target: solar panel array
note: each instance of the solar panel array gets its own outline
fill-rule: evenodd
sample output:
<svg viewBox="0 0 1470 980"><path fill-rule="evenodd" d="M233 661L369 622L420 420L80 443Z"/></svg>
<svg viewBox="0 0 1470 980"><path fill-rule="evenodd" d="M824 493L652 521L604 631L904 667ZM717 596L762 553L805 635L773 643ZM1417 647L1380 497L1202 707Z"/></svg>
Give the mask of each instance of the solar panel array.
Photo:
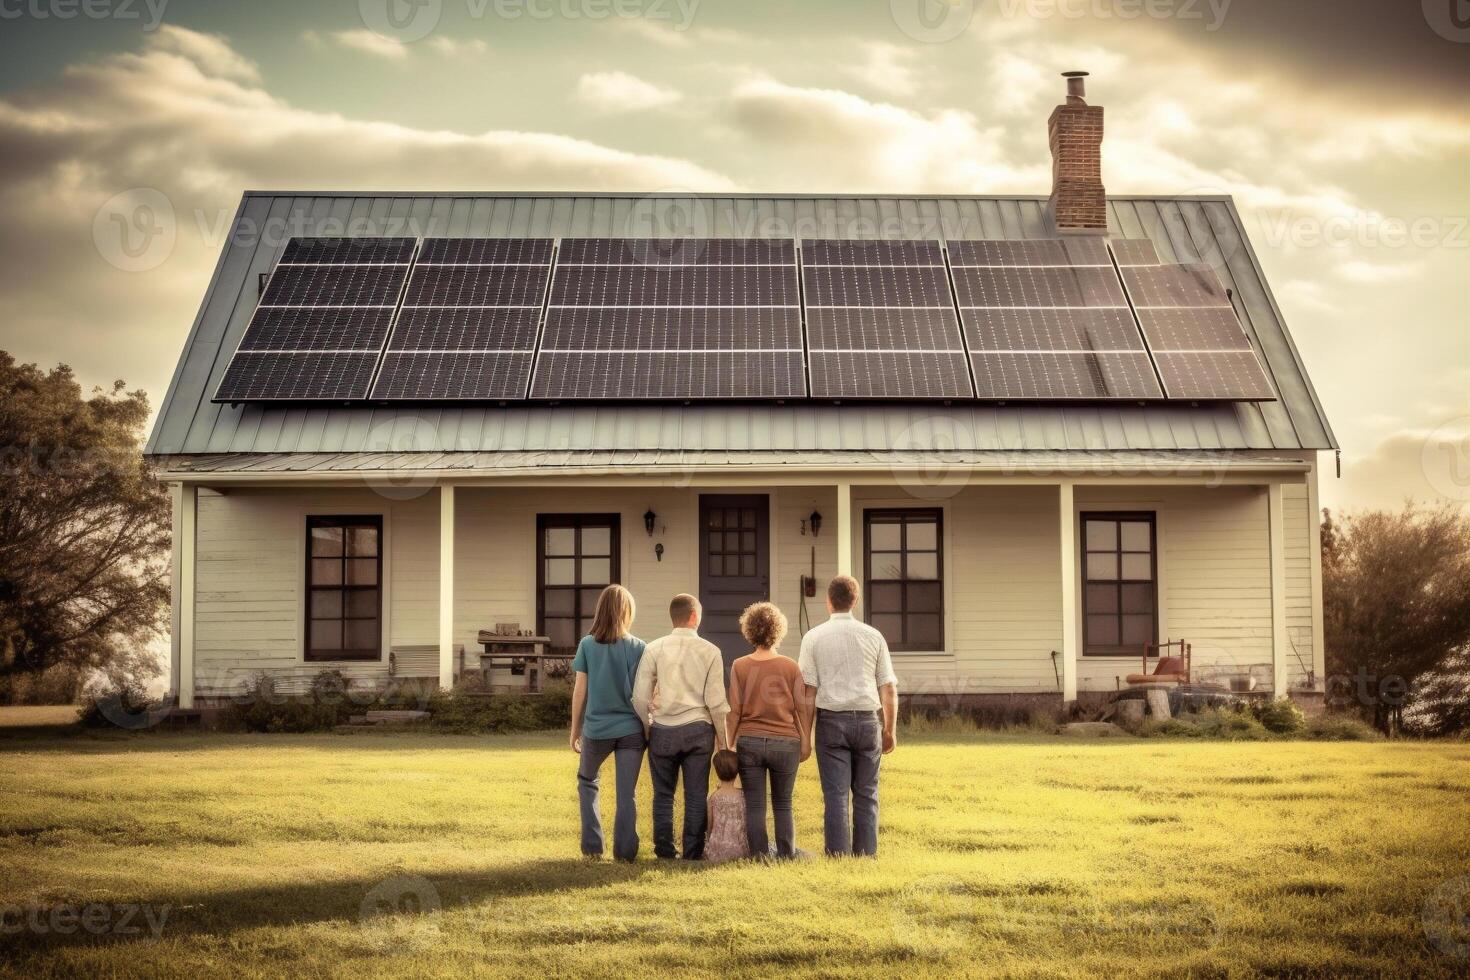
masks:
<svg viewBox="0 0 1470 980"><path fill-rule="evenodd" d="M590 239L564 239L560 245L530 397L549 400L799 398L806 394L795 249L791 241L750 239Z"/></svg>
<svg viewBox="0 0 1470 980"><path fill-rule="evenodd" d="M752 239L466 238L300 238L289 242L215 394L215 401L567 401L742 399L1039 400L1044 401L1271 400L1272 385L1218 278L1207 265L1165 265L1149 240L1062 239L985 241L802 240Z"/></svg>
<svg viewBox="0 0 1470 980"><path fill-rule="evenodd" d="M985 399L1060 400L1144 400L1161 398L1162 391L1105 244L1098 238L1026 241L952 241L949 254L978 396Z"/></svg>
<svg viewBox="0 0 1470 980"><path fill-rule="evenodd" d="M368 397L374 373L418 242L414 238L292 238L273 272L254 314L215 394L218 401L360 400Z"/></svg>
<svg viewBox="0 0 1470 980"><path fill-rule="evenodd" d="M1207 264L1170 265L1141 263L1124 266L1120 260L1121 274L1169 398L1184 400L1270 400L1276 398L1272 385L1240 322L1223 284Z"/></svg>
<svg viewBox="0 0 1470 980"><path fill-rule="evenodd" d="M536 346L536 337L553 257L553 242L548 239L484 239L446 238L425 240L414 268L371 396L376 401L520 400L525 397Z"/></svg>
<svg viewBox="0 0 1470 980"><path fill-rule="evenodd" d="M974 397L940 242L934 241L807 240L802 243L802 268L812 397L822 398L949 399Z"/></svg>

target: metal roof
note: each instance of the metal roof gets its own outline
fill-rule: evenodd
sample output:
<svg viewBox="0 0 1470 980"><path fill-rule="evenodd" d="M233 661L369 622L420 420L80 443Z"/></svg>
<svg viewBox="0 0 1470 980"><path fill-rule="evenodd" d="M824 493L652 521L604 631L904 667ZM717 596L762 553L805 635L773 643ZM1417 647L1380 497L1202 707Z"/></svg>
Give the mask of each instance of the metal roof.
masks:
<svg viewBox="0 0 1470 980"><path fill-rule="evenodd" d="M781 451L677 450L622 451L590 450L476 452L231 453L157 458L170 473L181 475L322 476L348 474L365 477L406 472L460 477L525 475L558 472L569 474L615 473L621 475L682 473L739 468L764 471L846 471L861 470L918 471L932 475L952 472L1039 476L1104 473L1143 476L1181 476L1232 471L1303 471L1310 465L1299 458L1255 452L1205 451L1185 452L1139 451L939 451L902 449L887 451L853 450L814 450L798 453Z"/></svg>
<svg viewBox="0 0 1470 980"><path fill-rule="evenodd" d="M222 405L209 401L258 301L258 277L272 268L290 237L321 235L515 236L650 236L1019 239L1055 237L1041 197L439 193L370 195L248 191L244 196L147 446L149 456L292 453L305 466L310 455L370 452L706 451L1073 450L1321 450L1337 445L1230 197L1110 198L1110 234L1152 240L1164 262L1207 261L1236 295L1243 321L1280 394L1279 402L1147 405L897 405L743 404L551 406L373 407Z"/></svg>

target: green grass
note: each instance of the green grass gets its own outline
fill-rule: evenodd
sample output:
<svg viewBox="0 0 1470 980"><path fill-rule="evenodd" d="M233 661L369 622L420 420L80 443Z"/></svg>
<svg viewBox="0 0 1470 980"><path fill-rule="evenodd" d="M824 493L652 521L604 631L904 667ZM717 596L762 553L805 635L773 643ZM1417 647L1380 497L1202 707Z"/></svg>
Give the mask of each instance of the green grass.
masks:
<svg viewBox="0 0 1470 980"><path fill-rule="evenodd" d="M1470 744L1071 742L1044 736L919 735L884 762L881 855L875 862L818 860L775 866L679 867L650 859L646 773L640 821L646 857L631 867L578 859L572 757L559 737L94 735L29 734L0 739L0 906L31 908L142 903L168 914L160 935L65 936L28 929L0 936L0 975L28 976L406 975L766 975L783 970L805 975L1312 974L1373 973L1463 975L1470 962L1444 953L1427 938L1420 909L1444 880L1470 874ZM806 765L797 790L798 844L820 851L821 802L814 765ZM365 901L411 908L418 877L428 910L362 919Z"/></svg>

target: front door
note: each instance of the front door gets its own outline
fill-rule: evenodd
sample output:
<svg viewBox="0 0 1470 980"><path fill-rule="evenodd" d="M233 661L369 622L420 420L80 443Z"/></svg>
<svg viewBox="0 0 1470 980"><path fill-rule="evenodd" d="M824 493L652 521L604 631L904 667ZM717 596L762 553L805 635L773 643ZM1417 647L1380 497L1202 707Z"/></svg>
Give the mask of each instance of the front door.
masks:
<svg viewBox="0 0 1470 980"><path fill-rule="evenodd" d="M700 598L705 612L700 634L719 646L723 654L727 683L731 663L752 649L741 636L738 619L747 605L769 599L769 498L765 495L700 495L701 556Z"/></svg>

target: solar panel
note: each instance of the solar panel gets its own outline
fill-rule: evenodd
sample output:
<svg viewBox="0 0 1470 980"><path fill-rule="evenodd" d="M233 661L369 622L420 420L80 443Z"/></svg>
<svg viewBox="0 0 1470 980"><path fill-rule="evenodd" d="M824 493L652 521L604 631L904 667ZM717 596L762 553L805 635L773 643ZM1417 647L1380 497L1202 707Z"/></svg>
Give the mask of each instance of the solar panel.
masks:
<svg viewBox="0 0 1470 980"><path fill-rule="evenodd" d="M1162 262L1151 239L1112 239L1108 244L1118 266L1158 265Z"/></svg>
<svg viewBox="0 0 1470 980"><path fill-rule="evenodd" d="M519 400L525 397L554 250L551 239L439 238L424 240L370 397L377 401Z"/></svg>
<svg viewBox="0 0 1470 980"><path fill-rule="evenodd" d="M1206 400L1273 400L1275 395L1268 377L1236 315L1226 289L1212 269L1204 264L1164 265L1139 264L1122 267L1122 277L1169 397L1175 399Z"/></svg>
<svg viewBox="0 0 1470 980"><path fill-rule="evenodd" d="M289 240L214 396L214 401L358 400L367 396L377 360L391 329L392 320L417 244L413 238L294 238Z"/></svg>
<svg viewBox="0 0 1470 980"><path fill-rule="evenodd" d="M665 400L802 398L806 389L801 350L687 351L613 351L609 350L551 351L543 349L538 358L531 397L555 400L611 400L634 399Z"/></svg>
<svg viewBox="0 0 1470 980"><path fill-rule="evenodd" d="M1164 395L1105 243L1097 238L1020 241L951 241L947 246L978 398L1001 400L1155 400Z"/></svg>
<svg viewBox="0 0 1470 980"><path fill-rule="evenodd" d="M974 396L941 245L938 241L883 241L812 239L802 242L802 276L806 309L811 392L817 398L890 399L954 399Z"/></svg>
<svg viewBox="0 0 1470 980"><path fill-rule="evenodd" d="M730 265L791 265L794 261L794 243L787 239L722 239L700 238L667 239L645 238L571 238L562 240L557 260L558 265L635 266Z"/></svg>
<svg viewBox="0 0 1470 980"><path fill-rule="evenodd" d="M227 401L360 400L368 390L379 355L378 350L368 352L237 352L231 361L217 391L215 401Z"/></svg>
<svg viewBox="0 0 1470 980"><path fill-rule="evenodd" d="M592 239L563 239L560 244L530 393L533 398L555 400L627 399L802 398L806 393L801 327L800 293L792 241L749 239Z"/></svg>
<svg viewBox="0 0 1470 980"><path fill-rule="evenodd" d="M523 398L533 355L528 351L515 352L451 351L416 352L390 352L385 357L373 390L373 398L385 400L518 400Z"/></svg>

